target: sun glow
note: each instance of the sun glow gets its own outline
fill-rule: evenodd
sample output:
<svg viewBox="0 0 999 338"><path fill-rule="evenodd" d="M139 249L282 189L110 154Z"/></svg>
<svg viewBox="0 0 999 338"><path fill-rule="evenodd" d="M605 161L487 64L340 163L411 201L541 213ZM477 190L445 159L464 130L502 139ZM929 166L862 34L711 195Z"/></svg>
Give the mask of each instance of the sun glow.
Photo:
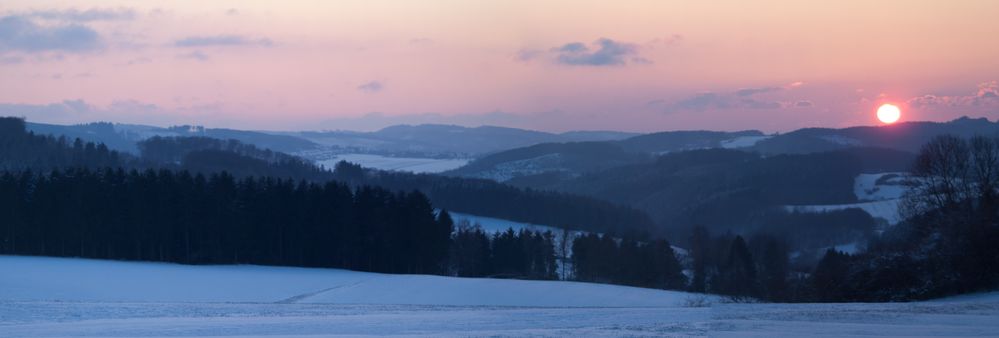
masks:
<svg viewBox="0 0 999 338"><path fill-rule="evenodd" d="M883 104L878 108L877 113L877 118L882 122L886 124L891 124L899 120L901 116L901 112L899 108L892 104Z"/></svg>

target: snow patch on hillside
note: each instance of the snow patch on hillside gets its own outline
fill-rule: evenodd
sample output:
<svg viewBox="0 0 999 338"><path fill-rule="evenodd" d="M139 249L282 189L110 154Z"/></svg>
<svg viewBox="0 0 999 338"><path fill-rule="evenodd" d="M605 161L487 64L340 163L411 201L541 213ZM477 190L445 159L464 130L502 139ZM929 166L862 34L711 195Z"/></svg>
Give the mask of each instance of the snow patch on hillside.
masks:
<svg viewBox="0 0 999 338"><path fill-rule="evenodd" d="M897 225L901 220L901 216L899 213L899 208L900 200L889 200L868 202L845 204L823 205L797 205L785 206L786 210L792 212L825 212L855 208L862 210L872 216L871 217L884 219L890 225Z"/></svg>
<svg viewBox="0 0 999 338"><path fill-rule="evenodd" d="M858 200L863 201L876 201L898 199L902 198L909 188L906 184L908 177L908 173L902 172L890 172L886 173L864 174L859 175L855 178L854 187L854 193Z"/></svg>
<svg viewBox="0 0 999 338"><path fill-rule="evenodd" d="M363 167L391 171L399 171L417 173L437 173L455 169L468 163L469 159L446 159L424 158L392 157L370 154L338 154L329 159L316 161L316 163L330 169L335 168L336 164L341 161L345 161L357 164Z"/></svg>
<svg viewBox="0 0 999 338"><path fill-rule="evenodd" d="M722 141L720 144L722 148L731 149L744 148L751 147L757 144L759 142L771 138L771 136L741 136L731 139Z"/></svg>
<svg viewBox="0 0 999 338"><path fill-rule="evenodd" d="M551 171L568 171L564 168L563 161L563 155L560 153L552 153L530 158L506 162L495 165L493 168L476 173L471 177L490 179L499 182L504 182L519 176L527 176L539 174Z"/></svg>
<svg viewBox="0 0 999 338"><path fill-rule="evenodd" d="M901 172L889 172L885 173L861 174L856 177L854 183L854 193L860 203L820 205L787 205L784 209L793 212L824 212L856 208L864 211L873 217L884 219L890 225L895 225L902 221L902 217L899 212L899 208L902 198L908 189L906 180L910 179L907 173Z"/></svg>
<svg viewBox="0 0 999 338"><path fill-rule="evenodd" d="M508 228L518 232L523 229L534 231L542 231L540 232L550 231L554 234L559 234L564 231L560 228L544 225L539 225L523 222L512 221L508 220L461 213L449 212L456 225L463 220L467 220L472 225L480 225L483 231L490 233L505 232ZM578 231L572 231L576 233L583 233Z"/></svg>

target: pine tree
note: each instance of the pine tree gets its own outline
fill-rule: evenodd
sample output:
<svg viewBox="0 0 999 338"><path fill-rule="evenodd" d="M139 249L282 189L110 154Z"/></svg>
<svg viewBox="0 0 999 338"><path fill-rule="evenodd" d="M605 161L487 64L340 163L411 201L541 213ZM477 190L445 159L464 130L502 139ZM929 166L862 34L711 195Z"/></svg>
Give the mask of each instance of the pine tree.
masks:
<svg viewBox="0 0 999 338"><path fill-rule="evenodd" d="M849 271L849 256L830 248L817 265L811 277L811 285L815 299L821 301L842 301L847 300L846 284Z"/></svg>
<svg viewBox="0 0 999 338"><path fill-rule="evenodd" d="M725 294L737 297L752 297L756 295L757 289L757 279L755 263L742 236L736 236L731 245L729 250L729 254L721 277L722 281L722 287L719 291Z"/></svg>

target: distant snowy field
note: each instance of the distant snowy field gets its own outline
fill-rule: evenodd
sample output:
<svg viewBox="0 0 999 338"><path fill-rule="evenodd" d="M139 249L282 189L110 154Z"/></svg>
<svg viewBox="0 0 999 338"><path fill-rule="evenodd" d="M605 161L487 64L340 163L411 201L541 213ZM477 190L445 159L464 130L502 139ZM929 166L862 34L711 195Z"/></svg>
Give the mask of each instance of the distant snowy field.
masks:
<svg viewBox="0 0 999 338"><path fill-rule="evenodd" d="M757 144L759 142L771 138L771 136L742 136L731 139L722 141L721 148L734 149L751 147Z"/></svg>
<svg viewBox="0 0 999 338"><path fill-rule="evenodd" d="M854 208L861 209L873 217L883 219L890 225L895 225L902 221L898 208L903 196L908 189L904 180L908 178L907 173L891 172L887 173L861 174L856 177L854 183L854 194L860 202L847 204L817 205L795 205L785 206L785 210L800 212L822 212Z"/></svg>
<svg viewBox="0 0 999 338"><path fill-rule="evenodd" d="M488 233L504 232L509 229L513 229L515 231L519 231L523 229L542 232L549 231L557 235L563 231L559 228L543 225L538 225L527 223L474 215L461 213L451 212L450 215L456 224L465 221L472 225L478 225L484 231ZM574 234L580 234L583 232L573 231Z"/></svg>
<svg viewBox="0 0 999 338"><path fill-rule="evenodd" d="M391 157L369 154L341 154L332 159L317 161L316 163L330 169L334 168L337 163L341 161L345 161L361 165L362 167L393 171L401 171L417 173L438 173L458 168L468 163L469 159L444 159L422 158Z"/></svg>
<svg viewBox="0 0 999 338"><path fill-rule="evenodd" d="M882 304L723 304L715 298L695 294L573 282L498 280L412 275L390 275L339 270L246 266L193 266L53 258L0 256L0 337L54 337L77 336L125 337L173 336L177 337L400 336L464 337L472 336L601 337L639 336L694 337L762 337L995 336L999 330L999 293L964 296L929 302ZM686 307L699 298L707 301L707 307Z"/></svg>

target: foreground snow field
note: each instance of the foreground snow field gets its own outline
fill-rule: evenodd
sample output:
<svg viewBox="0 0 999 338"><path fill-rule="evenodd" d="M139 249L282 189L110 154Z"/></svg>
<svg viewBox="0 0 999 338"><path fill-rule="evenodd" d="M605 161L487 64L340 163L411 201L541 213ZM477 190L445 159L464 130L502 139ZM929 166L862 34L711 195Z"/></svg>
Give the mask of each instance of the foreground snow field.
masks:
<svg viewBox="0 0 999 338"><path fill-rule="evenodd" d="M477 279L411 275L390 275L327 269L308 269L250 266L192 266L51 258L0 256L0 337L122 336L237 336L241 337L286 336L597 336L740 337L999 336L999 293L958 297L931 302L883 304L722 304L717 299L693 294L584 283ZM708 307L687 307L696 300L706 300Z"/></svg>

